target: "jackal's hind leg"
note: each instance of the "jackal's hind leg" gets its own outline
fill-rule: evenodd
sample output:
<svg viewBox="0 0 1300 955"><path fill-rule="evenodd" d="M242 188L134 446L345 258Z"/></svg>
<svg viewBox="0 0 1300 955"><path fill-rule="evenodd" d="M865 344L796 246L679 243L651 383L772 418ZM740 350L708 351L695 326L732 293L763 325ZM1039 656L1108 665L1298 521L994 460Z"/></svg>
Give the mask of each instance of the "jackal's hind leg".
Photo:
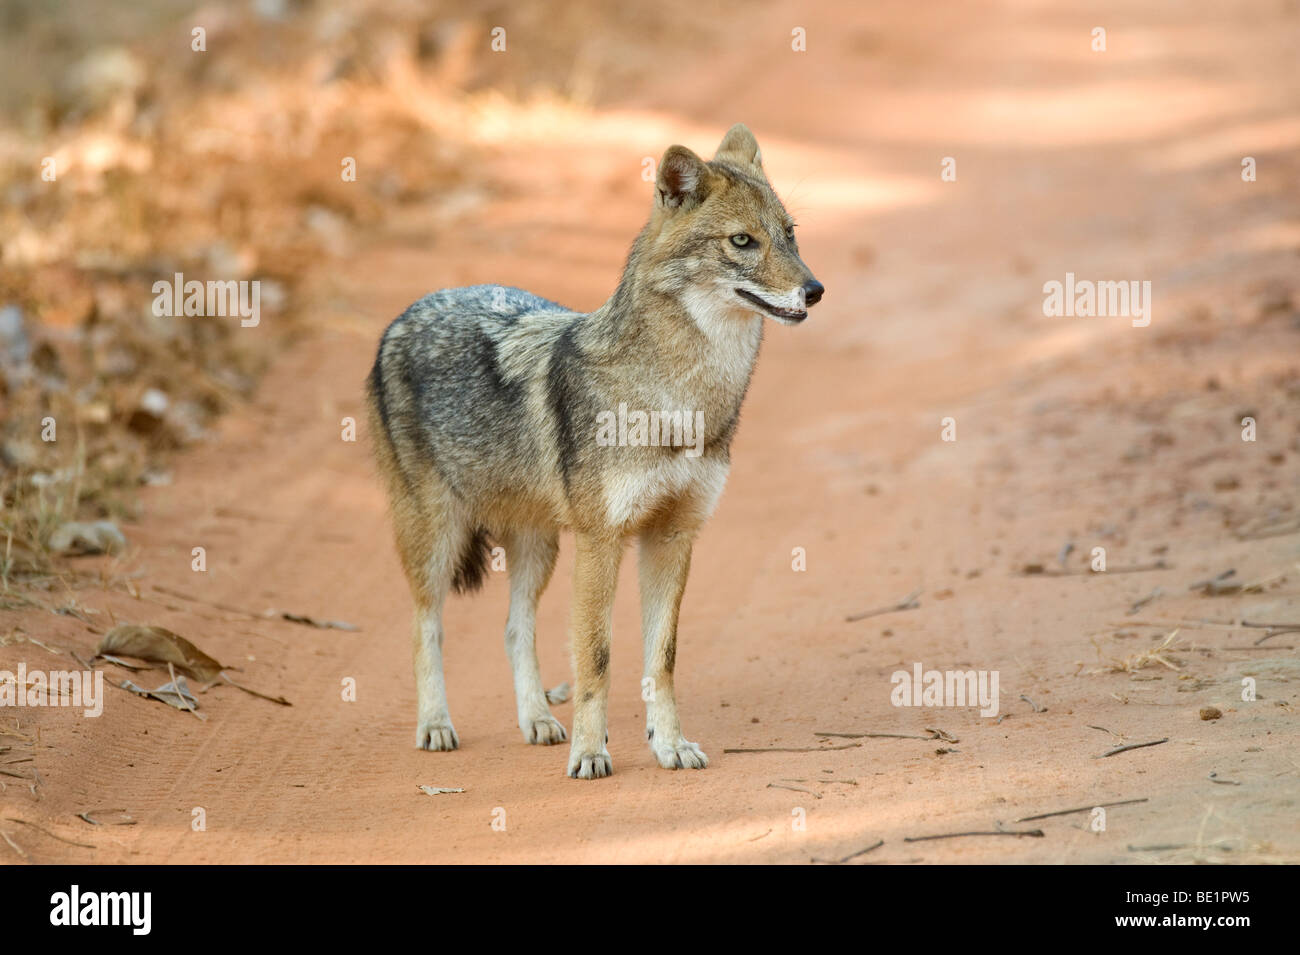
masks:
<svg viewBox="0 0 1300 955"><path fill-rule="evenodd" d="M552 531L517 530L503 536L510 582L510 603L505 635L506 652L512 667L517 705L518 724L527 743L549 745L564 742L568 737L564 726L551 715L541 677L535 645L535 620L538 601L552 574L558 550L558 536Z"/></svg>
<svg viewBox="0 0 1300 955"><path fill-rule="evenodd" d="M442 608L453 578L456 565L469 537L465 529L443 522L429 528L427 518L422 514L398 523L398 544L416 605L413 632L413 653L417 695L417 748L438 751L453 750L459 747L459 740L449 714L443 668L443 645Z"/></svg>

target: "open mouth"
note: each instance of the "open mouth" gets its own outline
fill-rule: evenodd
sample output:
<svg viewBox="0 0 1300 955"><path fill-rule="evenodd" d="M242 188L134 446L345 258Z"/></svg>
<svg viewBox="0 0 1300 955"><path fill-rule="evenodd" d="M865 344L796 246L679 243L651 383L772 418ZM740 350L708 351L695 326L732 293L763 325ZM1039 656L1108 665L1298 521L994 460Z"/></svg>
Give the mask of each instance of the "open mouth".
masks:
<svg viewBox="0 0 1300 955"><path fill-rule="evenodd" d="M782 308L769 303L760 297L746 290L737 288L736 291L739 296L756 305L772 316L784 322L795 323L803 321L807 316L807 310Z"/></svg>

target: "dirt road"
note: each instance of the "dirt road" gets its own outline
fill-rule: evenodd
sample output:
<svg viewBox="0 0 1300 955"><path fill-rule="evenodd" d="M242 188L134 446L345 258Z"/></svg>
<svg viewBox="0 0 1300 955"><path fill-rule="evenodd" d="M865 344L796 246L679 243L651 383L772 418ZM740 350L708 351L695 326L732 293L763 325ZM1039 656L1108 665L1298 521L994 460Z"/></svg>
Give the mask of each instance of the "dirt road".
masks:
<svg viewBox="0 0 1300 955"><path fill-rule="evenodd" d="M55 709L0 712L10 770L39 773L39 786L5 775L2 812L96 848L74 847L22 824L0 824L33 862L810 862L885 842L859 862L1298 861L1300 636L1232 625L1299 620L1300 338L1296 307L1300 122L1293 9L1253 1L1229 14L1210 3L1091 7L950 4L919 17L913 4L766 7L732 29L710 63L672 62L614 109L555 108L544 122L501 105L513 134L489 145L489 174L503 189L460 214L400 223L386 244L321 266L315 285L331 303L315 334L281 357L254 404L225 418L217 441L180 459L172 486L147 490L128 556L103 565L111 579L131 575L139 600L112 587L74 595L97 631L123 620L168 626L293 706L285 709L223 687L201 696L204 721L113 689L97 720ZM566 749L525 746L517 729L504 641L505 575L446 611L448 694L463 748L447 755L414 750L408 599L363 433L343 441L380 329L410 301L437 287L491 281L520 285L584 310L606 298L650 202L640 160L679 140L703 153L738 119L757 132L770 176L798 219L805 258L828 287L824 302L801 328L770 327L738 435L730 486L698 546L683 608L678 677L684 727L712 759L707 772L660 771L643 741L634 560L626 563L616 608L610 727L615 776L589 784L564 777ZM1044 316L1043 284L1066 278L1151 281L1151 320ZM1001 710L892 706L892 673L927 669L997 671ZM550 686L570 678L565 635L572 554L566 546L538 622L543 677ZM87 656L97 637L76 617L10 613L3 630ZM0 648L0 668L69 668L72 659L19 640ZM268 607L354 623L360 631L322 630L254 616ZM137 825L89 827L75 815L90 808L128 809ZM1246 591L1206 597L1188 587L1231 568ZM1091 812L1018 823L1026 816L1127 800L1096 830ZM1043 834L905 842L910 837L1005 828ZM919 607L846 623L846 617L917 592ZM1177 630L1163 658L1131 673L1107 671L1116 660L1134 665ZM818 737L817 732L897 734L911 738ZM206 547L207 572L191 571L193 547ZM1241 180L1244 156L1257 159L1258 181ZM1090 49L1096 25L1107 27L1107 51ZM807 52L790 50L793 28L806 29ZM1099 759L1119 744L1168 741ZM1257 441L1243 441L1243 417L1256 420ZM429 797L419 785L466 790Z"/></svg>

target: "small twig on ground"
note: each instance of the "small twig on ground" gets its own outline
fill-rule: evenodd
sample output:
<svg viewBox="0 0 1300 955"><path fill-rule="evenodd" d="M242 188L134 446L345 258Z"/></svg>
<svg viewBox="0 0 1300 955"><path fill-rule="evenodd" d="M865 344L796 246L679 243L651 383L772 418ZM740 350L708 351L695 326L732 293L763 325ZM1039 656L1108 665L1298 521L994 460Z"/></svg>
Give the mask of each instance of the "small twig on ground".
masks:
<svg viewBox="0 0 1300 955"><path fill-rule="evenodd" d="M1031 830L1005 830L973 831L948 833L917 837L905 837L904 842L915 842L970 836L1010 836L1044 838L1044 833L1040 828Z"/></svg>
<svg viewBox="0 0 1300 955"><path fill-rule="evenodd" d="M1147 802L1150 800L1146 797L1107 803L1099 803L1087 806L1064 810L1050 812L1017 819L1015 822L1020 823L1054 817L1074 814L1091 811L1096 808L1107 808Z"/></svg>
<svg viewBox="0 0 1300 955"><path fill-rule="evenodd" d="M259 612L197 597L156 584L152 587L158 591L188 601L205 605L226 612L258 620L273 620L278 619L323 629L335 629L355 632L361 629L355 625L341 620L324 620L304 614L274 609Z"/></svg>
<svg viewBox="0 0 1300 955"><path fill-rule="evenodd" d="M125 809L93 809L77 813L77 816L89 824L97 826L108 825L136 825L137 821L129 815ZM92 816L92 813L119 813L126 818L122 820L105 823L100 821Z"/></svg>
<svg viewBox="0 0 1300 955"><path fill-rule="evenodd" d="M360 632L360 627L343 620L326 620L313 617L309 615L296 613L288 611L270 611L269 614L291 622L297 623L321 629L333 629L352 632Z"/></svg>
<svg viewBox="0 0 1300 955"><path fill-rule="evenodd" d="M776 753L785 752L789 753L808 752L821 752L843 750L859 747L862 743L849 743L841 745L821 747L781 747L759 748L724 748L724 754L767 753Z"/></svg>
<svg viewBox="0 0 1300 955"><path fill-rule="evenodd" d="M831 860L825 860L814 857L810 859L810 863L837 865L846 863L853 859L871 852L884 845L884 840L880 840L875 843L862 849L845 856L839 859Z"/></svg>
<svg viewBox="0 0 1300 955"><path fill-rule="evenodd" d="M58 835L34 823L15 817L6 817L7 821L15 822L32 828L50 837L67 844L79 847L91 849L98 848L90 844L81 843Z"/></svg>
<svg viewBox="0 0 1300 955"><path fill-rule="evenodd" d="M1239 592L1241 588L1241 584L1228 584L1224 583L1237 574L1235 568L1231 568L1213 577L1195 582L1188 587L1189 591L1200 591L1207 594L1223 594Z"/></svg>
<svg viewBox="0 0 1300 955"><path fill-rule="evenodd" d="M14 842L6 831L0 829L0 835L9 846L21 857L25 859L28 858L27 854L18 844Z"/></svg>
<svg viewBox="0 0 1300 955"><path fill-rule="evenodd" d="M1163 845L1140 846L1128 845L1127 850L1131 852L1166 851L1192 848L1191 844L1161 844Z"/></svg>
<svg viewBox="0 0 1300 955"><path fill-rule="evenodd" d="M251 695L284 706L291 706L292 704L287 699L282 696L274 697L252 689L231 679L227 673L223 670L220 675L222 680L230 685Z"/></svg>
<svg viewBox="0 0 1300 955"><path fill-rule="evenodd" d="M1256 593L1261 593L1271 585L1285 579L1287 571L1281 572L1246 583L1228 582L1228 578L1236 572L1231 570L1212 579L1195 583L1189 589L1194 591L1198 590L1206 596L1221 596Z"/></svg>
<svg viewBox="0 0 1300 955"><path fill-rule="evenodd" d="M919 608L920 604L917 599L923 591L916 590L895 604L846 616L845 622L853 622L870 617L898 611L902 611Z"/></svg>
<svg viewBox="0 0 1300 955"><path fill-rule="evenodd" d="M1148 595L1133 602L1126 613L1132 616L1163 594L1162 588L1157 586Z"/></svg>
<svg viewBox="0 0 1300 955"><path fill-rule="evenodd" d="M1029 704L1035 713L1040 713L1048 711L1046 707L1041 707L1037 704L1025 694L1021 694L1019 699Z"/></svg>
<svg viewBox="0 0 1300 955"><path fill-rule="evenodd" d="M859 733L824 731L814 731L814 736L853 739L876 738L911 739L927 741L937 740L952 743L957 743L961 741L942 730L926 728L927 736L923 736L911 734L875 733L867 732Z"/></svg>
<svg viewBox="0 0 1300 955"><path fill-rule="evenodd" d="M1090 567L1086 569L1060 570L1046 568L1039 564L1030 565L1015 575L1022 577L1051 577L1084 576L1106 577L1116 574L1138 573L1162 570L1175 569L1163 559L1147 564L1111 567L1103 571L1094 571Z"/></svg>
<svg viewBox="0 0 1300 955"><path fill-rule="evenodd" d="M1143 743L1128 744L1114 748L1093 758L1096 759L1110 757L1127 751L1159 745L1168 742L1169 738L1162 739Z"/></svg>
<svg viewBox="0 0 1300 955"><path fill-rule="evenodd" d="M1211 772L1208 776L1209 781L1217 784L1237 786L1243 785L1240 782L1217 778L1217 772Z"/></svg>
<svg viewBox="0 0 1300 955"><path fill-rule="evenodd" d="M154 584L153 589L162 593L188 601L205 605L226 612L254 619L266 619L266 614L196 597L189 594L160 585Z"/></svg>
<svg viewBox="0 0 1300 955"><path fill-rule="evenodd" d="M1086 727L1104 732L1121 739L1124 738L1122 734L1116 733L1103 727L1089 724Z"/></svg>
<svg viewBox="0 0 1300 955"><path fill-rule="evenodd" d="M1263 593L1265 589L1272 585L1286 580L1287 571L1283 571L1266 577L1263 577L1242 586L1242 593L1250 594L1253 593ZM1300 564L1296 566L1300 569Z"/></svg>
<svg viewBox="0 0 1300 955"><path fill-rule="evenodd" d="M1219 840L1213 843L1179 844L1162 844L1143 846L1128 845L1127 850L1131 852L1148 852L1193 849L1203 850L1209 848L1216 848L1226 851L1231 851L1231 845L1225 840Z"/></svg>
<svg viewBox="0 0 1300 955"><path fill-rule="evenodd" d="M1290 627L1276 630L1270 630L1256 640L1254 645L1257 646L1274 637L1279 635L1300 632L1300 627Z"/></svg>
<svg viewBox="0 0 1300 955"><path fill-rule="evenodd" d="M97 661L102 661L122 668L132 672L141 672L157 668L154 664L144 665L138 665L130 663L119 657L108 654L100 654L92 658L92 662Z"/></svg>
<svg viewBox="0 0 1300 955"><path fill-rule="evenodd" d="M7 645L11 643L26 643L34 645L54 655L63 655L66 651L51 646L36 638L26 634L13 631L4 641L0 641L0 646Z"/></svg>

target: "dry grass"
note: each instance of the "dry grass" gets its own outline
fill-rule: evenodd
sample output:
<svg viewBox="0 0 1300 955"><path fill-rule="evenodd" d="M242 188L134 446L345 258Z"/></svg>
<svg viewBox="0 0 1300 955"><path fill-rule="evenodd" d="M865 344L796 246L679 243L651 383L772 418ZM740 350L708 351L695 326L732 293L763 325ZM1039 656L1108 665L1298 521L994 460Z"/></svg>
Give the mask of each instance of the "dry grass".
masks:
<svg viewBox="0 0 1300 955"><path fill-rule="evenodd" d="M1088 671L1093 674L1102 673L1134 673L1157 663L1175 671L1181 671L1181 667L1172 662L1163 655L1167 651L1173 649L1179 630L1175 628L1156 646L1130 654L1122 658L1104 656L1101 645L1096 639L1092 641L1097 650L1099 659L1104 665L1100 668Z"/></svg>
<svg viewBox="0 0 1300 955"><path fill-rule="evenodd" d="M15 588L53 577L78 575L62 565L48 547L52 533L64 523L85 516L114 519L131 516L126 490L133 483L123 468L114 466L102 453L94 459L96 466L88 466L87 436L77 428L63 440L45 443L31 465L7 469L0 474L0 500L5 505L0 511L0 606L9 603ZM55 413L64 402L56 402L49 410ZM62 419L75 425L74 415Z"/></svg>

